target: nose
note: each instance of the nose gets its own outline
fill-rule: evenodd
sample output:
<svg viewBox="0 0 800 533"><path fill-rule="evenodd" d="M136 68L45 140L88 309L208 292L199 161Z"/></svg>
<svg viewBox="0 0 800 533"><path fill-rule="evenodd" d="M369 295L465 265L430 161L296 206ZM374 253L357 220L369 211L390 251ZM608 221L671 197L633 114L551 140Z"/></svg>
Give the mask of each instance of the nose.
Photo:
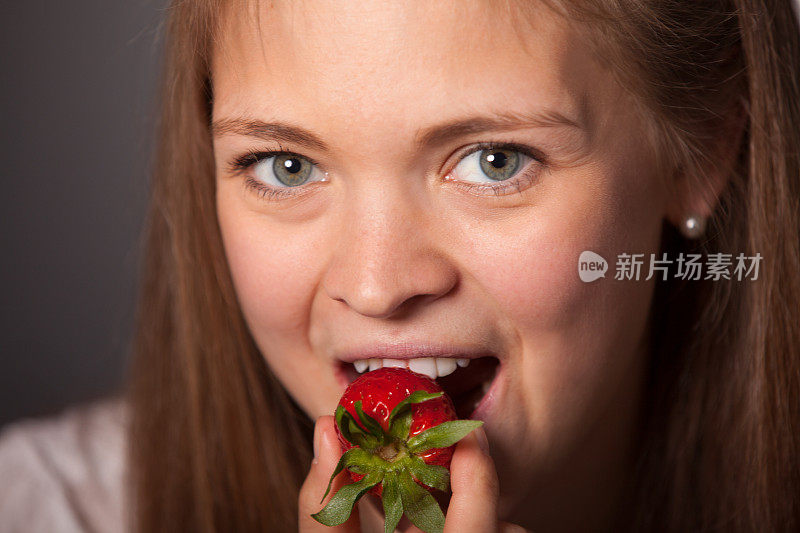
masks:
<svg viewBox="0 0 800 533"><path fill-rule="evenodd" d="M439 242L430 219L408 202L402 203L385 196L371 201L367 200L351 205L342 218L338 234L338 243L322 281L323 290L332 299L343 303L360 315L373 318L388 318L397 316L414 306L439 299L451 292L458 283L458 271Z"/></svg>

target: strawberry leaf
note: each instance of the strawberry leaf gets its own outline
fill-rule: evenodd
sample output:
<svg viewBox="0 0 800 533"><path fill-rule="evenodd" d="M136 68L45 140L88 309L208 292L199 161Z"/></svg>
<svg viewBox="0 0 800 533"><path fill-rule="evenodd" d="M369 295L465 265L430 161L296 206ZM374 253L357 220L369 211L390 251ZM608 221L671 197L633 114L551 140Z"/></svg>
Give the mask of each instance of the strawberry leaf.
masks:
<svg viewBox="0 0 800 533"><path fill-rule="evenodd" d="M409 432L413 419L412 411L409 406L390 423L388 432L389 436L395 440L403 442L407 440Z"/></svg>
<svg viewBox="0 0 800 533"><path fill-rule="evenodd" d="M401 414L405 409L410 408L411 404L418 404L433 399L441 397L443 392L432 393L422 390L416 390L396 405L390 414L387 422L390 427L395 418Z"/></svg>
<svg viewBox="0 0 800 533"><path fill-rule="evenodd" d="M383 488L382 497L385 520L384 529L385 533L393 533L403 515L403 507L398 484L397 474L393 471L387 471L382 484Z"/></svg>
<svg viewBox="0 0 800 533"><path fill-rule="evenodd" d="M350 449L342 455L335 469L330 478L326 491L320 501L321 504L329 493L333 481L338 474L346 467L354 471L359 465L366 465L374 462L373 457L367 452L360 448L356 447Z"/></svg>
<svg viewBox="0 0 800 533"><path fill-rule="evenodd" d="M354 439L354 444L370 451L374 451L380 444L377 438L360 430L360 428L353 418L349 418L348 422L349 428Z"/></svg>
<svg viewBox="0 0 800 533"><path fill-rule="evenodd" d="M411 452L416 453L421 453L432 448L445 448L453 445L474 430L482 425L483 421L467 420L456 420L441 423L418 434L408 440L408 447Z"/></svg>
<svg viewBox="0 0 800 533"><path fill-rule="evenodd" d="M356 422L350 413L342 406L338 406L335 412L335 420L340 432L345 439L353 445L358 446L371 451L378 447L379 444L378 439L366 433Z"/></svg>
<svg viewBox="0 0 800 533"><path fill-rule="evenodd" d="M364 433L363 432L360 427L356 426L351 432L350 424L348 422L353 419L343 406L339 405L335 411L335 422L343 436L352 444L356 444L353 440L352 434L358 432Z"/></svg>
<svg viewBox="0 0 800 533"><path fill-rule="evenodd" d="M445 492L449 490L450 484L450 474L448 469L442 466L426 464L423 460L415 456L409 456L406 465L410 473L415 479L428 486Z"/></svg>
<svg viewBox="0 0 800 533"><path fill-rule="evenodd" d="M380 424L373 418L363 411L361 400L355 402L354 406L357 414L364 427L369 434L377 438L380 445L385 444L388 440L387 436Z"/></svg>
<svg viewBox="0 0 800 533"><path fill-rule="evenodd" d="M317 521L327 526L335 526L340 525L348 520L352 512L353 507L360 497L371 488L381 482L383 476L383 472L372 472L359 481L351 484L346 485L337 491L326 506L320 512L310 515Z"/></svg>
<svg viewBox="0 0 800 533"><path fill-rule="evenodd" d="M399 476L399 489L404 511L414 525L427 533L441 533L443 530L445 518L439 505L430 493L415 483L407 471L400 471Z"/></svg>
<svg viewBox="0 0 800 533"><path fill-rule="evenodd" d="M394 439L398 441L405 441L408 437L409 430L413 420L411 405L421 403L442 396L443 392L433 393L429 393L423 390L417 390L397 404L390 414L387 422L389 435Z"/></svg>

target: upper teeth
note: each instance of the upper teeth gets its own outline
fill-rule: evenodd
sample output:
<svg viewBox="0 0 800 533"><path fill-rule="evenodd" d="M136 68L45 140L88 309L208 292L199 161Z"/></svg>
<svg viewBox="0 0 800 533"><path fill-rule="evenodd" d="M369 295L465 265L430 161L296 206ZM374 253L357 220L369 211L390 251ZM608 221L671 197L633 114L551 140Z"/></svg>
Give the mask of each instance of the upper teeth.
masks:
<svg viewBox="0 0 800 533"><path fill-rule="evenodd" d="M357 372L362 373L368 370L372 371L384 367L392 367L407 368L411 371L426 375L432 379L449 375L455 371L457 367L466 367L469 363L469 359L439 358L427 357L404 360L392 359L387 358L383 359L376 358L359 360L353 362L355 368Z"/></svg>

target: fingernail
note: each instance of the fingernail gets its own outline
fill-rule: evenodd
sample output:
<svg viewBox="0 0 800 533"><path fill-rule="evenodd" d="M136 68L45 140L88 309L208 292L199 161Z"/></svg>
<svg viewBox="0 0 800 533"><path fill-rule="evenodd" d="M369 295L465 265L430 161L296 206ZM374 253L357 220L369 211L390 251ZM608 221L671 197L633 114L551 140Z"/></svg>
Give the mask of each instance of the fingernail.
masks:
<svg viewBox="0 0 800 533"><path fill-rule="evenodd" d="M484 428L480 427L474 431L480 448L486 455L490 455L489 445L487 437Z"/></svg>
<svg viewBox="0 0 800 533"><path fill-rule="evenodd" d="M315 426L313 441L313 453L314 455L312 463L314 464L318 463L319 457L320 442L322 437L321 426L318 421Z"/></svg>

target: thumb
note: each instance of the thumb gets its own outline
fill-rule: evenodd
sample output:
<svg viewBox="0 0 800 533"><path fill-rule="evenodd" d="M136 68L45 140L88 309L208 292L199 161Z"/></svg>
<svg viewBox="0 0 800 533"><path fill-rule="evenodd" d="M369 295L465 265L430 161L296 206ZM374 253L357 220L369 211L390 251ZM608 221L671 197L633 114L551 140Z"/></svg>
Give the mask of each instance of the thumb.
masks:
<svg viewBox="0 0 800 533"><path fill-rule="evenodd" d="M498 532L498 515L499 483L494 463L489 453L489 447L484 428L479 427L457 444L451 463L451 484L452 496L448 507L445 525L445 532L452 533L479 531L484 532Z"/></svg>
<svg viewBox="0 0 800 533"><path fill-rule="evenodd" d="M308 474L300 490L298 502L299 516L299 532L304 533L324 532L329 533L356 533L360 531L360 527L357 509L354 509L349 520L340 526L330 527L317 522L311 515L320 511L347 480L347 472L342 472L334 479L330 491L324 501L320 501L327 488L330 478L341 456L341 449L334 428L334 420L332 416L324 416L317 419L314 434L314 448L315 456Z"/></svg>

